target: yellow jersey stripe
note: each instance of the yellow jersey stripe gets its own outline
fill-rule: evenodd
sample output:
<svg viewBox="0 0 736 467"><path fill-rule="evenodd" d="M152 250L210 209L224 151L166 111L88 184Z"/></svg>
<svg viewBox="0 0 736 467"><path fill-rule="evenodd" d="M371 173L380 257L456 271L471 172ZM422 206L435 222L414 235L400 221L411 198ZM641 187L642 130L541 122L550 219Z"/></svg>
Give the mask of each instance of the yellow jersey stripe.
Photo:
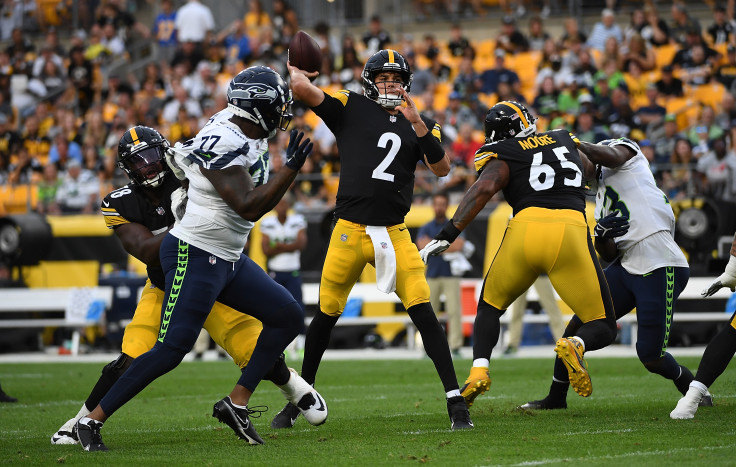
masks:
<svg viewBox="0 0 736 467"><path fill-rule="evenodd" d="M501 103L504 104L511 108L519 115L523 122L525 127L525 128L530 126L526 118L520 108L511 102L509 101L505 101Z"/></svg>
<svg viewBox="0 0 736 467"><path fill-rule="evenodd" d="M349 91L345 90L341 90L331 94L331 97L333 97L339 100L343 105L344 106L346 106L349 96Z"/></svg>
<svg viewBox="0 0 736 467"><path fill-rule="evenodd" d="M442 141L441 138L441 128L439 124L438 125L436 122L431 131L432 135L440 142Z"/></svg>
<svg viewBox="0 0 736 467"><path fill-rule="evenodd" d="M135 129L135 127L134 127L129 130L134 144L135 145L141 144L139 138Z"/></svg>
<svg viewBox="0 0 736 467"><path fill-rule="evenodd" d="M114 226L121 225L126 223L130 223L129 221L121 216L106 216L105 219L105 223L108 228L112 228Z"/></svg>
<svg viewBox="0 0 736 467"><path fill-rule="evenodd" d="M394 52L392 49L389 49L387 50L389 58L389 63L395 63Z"/></svg>
<svg viewBox="0 0 736 467"><path fill-rule="evenodd" d="M107 208L101 207L101 210L103 213L108 212L114 212L117 210L114 208Z"/></svg>
<svg viewBox="0 0 736 467"><path fill-rule="evenodd" d="M573 141L576 145L576 146L580 146L580 141L578 137L571 132L569 132L569 135Z"/></svg>

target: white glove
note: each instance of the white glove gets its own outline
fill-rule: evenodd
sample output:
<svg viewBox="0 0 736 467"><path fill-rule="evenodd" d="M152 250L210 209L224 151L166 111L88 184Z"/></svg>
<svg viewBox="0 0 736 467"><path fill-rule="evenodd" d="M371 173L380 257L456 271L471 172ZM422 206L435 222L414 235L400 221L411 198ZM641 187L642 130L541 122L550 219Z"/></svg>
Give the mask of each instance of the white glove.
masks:
<svg viewBox="0 0 736 467"><path fill-rule="evenodd" d="M185 172L180 168L175 159L175 150L173 147L169 147L166 151L165 155L165 159L167 164L175 175L177 179L181 180L185 180L186 176Z"/></svg>
<svg viewBox="0 0 736 467"><path fill-rule="evenodd" d="M428 243L419 253L422 260L425 264L428 262L428 257L438 255L443 252L449 248L450 244L447 240L438 240L434 239Z"/></svg>
<svg viewBox="0 0 736 467"><path fill-rule="evenodd" d="M733 293L736 289L736 257L731 255L729 261L725 269L724 273L719 276L708 288L703 290L700 294L704 297L708 297L714 294L723 287L728 287Z"/></svg>
<svg viewBox="0 0 736 467"><path fill-rule="evenodd" d="M188 201L187 191L182 187L181 187L171 193L171 209L175 219L175 224L179 224L185 213L186 209L187 199Z"/></svg>

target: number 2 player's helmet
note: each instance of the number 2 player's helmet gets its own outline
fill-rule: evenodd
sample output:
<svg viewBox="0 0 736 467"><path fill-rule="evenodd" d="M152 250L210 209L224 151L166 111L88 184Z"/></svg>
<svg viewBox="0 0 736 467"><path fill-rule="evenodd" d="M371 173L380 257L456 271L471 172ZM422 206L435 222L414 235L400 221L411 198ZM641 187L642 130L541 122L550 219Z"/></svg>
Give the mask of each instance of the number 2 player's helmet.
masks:
<svg viewBox="0 0 736 467"><path fill-rule="evenodd" d="M246 119L264 129L270 138L276 134L277 129L286 130L292 118L289 109L292 102L291 90L281 76L273 70L264 66L253 66L242 71L230 81L227 92L228 110L238 116Z"/></svg>
<svg viewBox="0 0 736 467"><path fill-rule="evenodd" d="M400 53L390 49L384 49L374 54L367 60L362 73L362 85L365 96L377 102L385 108L393 109L398 106L403 102L403 97L393 94L388 94L385 89L380 89L375 82L375 77L382 72L394 72L399 73L402 79L401 85L408 94L413 77L409 64Z"/></svg>
<svg viewBox="0 0 736 467"><path fill-rule="evenodd" d="M164 157L170 143L155 129L145 126L136 126L127 130L120 139L118 147L118 166L125 171L132 183L147 187L156 187L161 184L168 170Z"/></svg>
<svg viewBox="0 0 736 467"><path fill-rule="evenodd" d="M504 140L510 138L523 138L536 133L536 119L523 104L512 101L503 101L496 104L487 112L484 123L485 131L485 142L489 143Z"/></svg>

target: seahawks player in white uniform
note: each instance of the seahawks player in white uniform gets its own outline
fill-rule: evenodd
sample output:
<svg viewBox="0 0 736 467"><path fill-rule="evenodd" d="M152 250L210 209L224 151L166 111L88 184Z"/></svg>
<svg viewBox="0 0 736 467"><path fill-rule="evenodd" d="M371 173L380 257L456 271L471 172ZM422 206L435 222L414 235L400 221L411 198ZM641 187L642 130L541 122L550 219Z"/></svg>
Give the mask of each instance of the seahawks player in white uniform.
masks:
<svg viewBox="0 0 736 467"><path fill-rule="evenodd" d="M249 419L247 404L258 384L303 326L303 311L286 289L276 283L242 251L253 223L273 208L291 184L313 147L308 139L302 142L303 133L292 132L286 165L267 183L258 185L266 176L268 166L256 167L264 158L265 138L274 136L278 129L285 130L291 118L288 110L292 94L283 79L274 71L265 67L251 67L239 73L230 83L228 89L228 109L233 115L226 119L224 113L208 123L193 140L184 143L184 153L176 151L174 172L182 170L189 181L189 201L180 224L169 232L160 247L161 264L164 270L166 294L158 339L152 350L138 357L89 415L74 426L84 450L106 450L100 434L102 422L154 380L177 366L192 347L215 300L260 320L263 328L248 364L231 394L215 404L213 416L226 423L242 438L253 444L264 444Z"/></svg>
<svg viewBox="0 0 736 467"><path fill-rule="evenodd" d="M649 371L671 380L682 394L686 393L693 376L689 369L681 365L667 352L667 348L675 301L689 280L689 264L674 239L675 219L669 201L656 184L647 160L636 143L624 137L593 144L582 142L579 148L596 167L597 190L595 215L597 222L595 229L595 247L602 258L610 263L604 272L611 291L617 319L636 308L638 326L636 350L640 360ZM557 359L549 395L544 399L523 404L522 409L558 409L567 407L566 396L569 385L568 374L561 360ZM573 335L581 323L574 316L568 325L564 335Z"/></svg>

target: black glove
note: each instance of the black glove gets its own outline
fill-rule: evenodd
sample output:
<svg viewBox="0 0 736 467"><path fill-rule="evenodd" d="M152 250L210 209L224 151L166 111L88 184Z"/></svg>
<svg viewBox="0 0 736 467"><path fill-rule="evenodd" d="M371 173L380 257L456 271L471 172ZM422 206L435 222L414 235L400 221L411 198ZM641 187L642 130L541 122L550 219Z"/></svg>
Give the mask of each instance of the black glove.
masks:
<svg viewBox="0 0 736 467"><path fill-rule="evenodd" d="M286 166L295 171L300 170L313 148L313 143L308 138L301 143L304 133L295 129L291 131L290 138L286 153L287 157Z"/></svg>
<svg viewBox="0 0 736 467"><path fill-rule="evenodd" d="M628 219L617 215L620 213L616 211L599 220L594 229L595 236L604 239L619 237L627 233L630 227Z"/></svg>

